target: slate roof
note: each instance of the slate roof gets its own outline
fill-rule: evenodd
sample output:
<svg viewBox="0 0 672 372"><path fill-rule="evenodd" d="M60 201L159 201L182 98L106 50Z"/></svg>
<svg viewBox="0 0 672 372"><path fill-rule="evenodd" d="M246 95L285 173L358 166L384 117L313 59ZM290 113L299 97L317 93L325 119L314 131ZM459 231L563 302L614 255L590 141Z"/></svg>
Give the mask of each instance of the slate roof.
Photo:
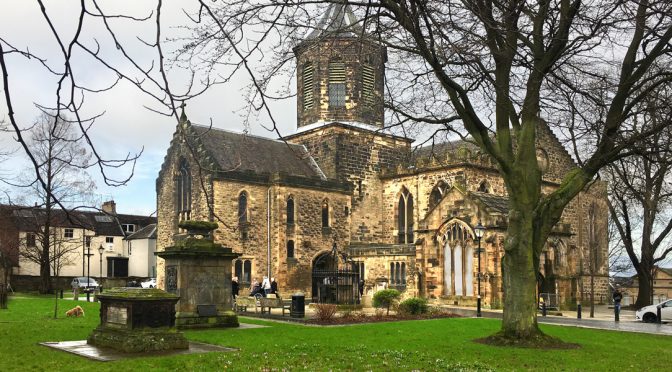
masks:
<svg viewBox="0 0 672 372"><path fill-rule="evenodd" d="M113 215L95 211L71 211L66 214L62 209L54 209L52 212L51 224L56 227L65 228L83 228L95 231L96 235L101 236L124 236L121 226L123 224L133 224L141 228L151 224L156 223L156 218L136 215L120 214ZM17 229L24 231L37 231L39 226L43 225L46 219L45 209L41 208L37 208L21 206L5 206L1 208L12 210L11 217Z"/></svg>
<svg viewBox="0 0 672 372"><path fill-rule="evenodd" d="M480 192L471 192L470 194L481 201L486 207L492 211L503 214L507 214L509 210L509 201L508 197L501 196Z"/></svg>
<svg viewBox="0 0 672 372"><path fill-rule="evenodd" d="M259 174L285 173L293 176L325 178L321 171L304 146L295 144L288 144L282 141L245 134L232 132L220 129L191 124L191 128L198 137L198 141L205 147L211 157L215 160L221 171L249 171Z"/></svg>
<svg viewBox="0 0 672 372"><path fill-rule="evenodd" d="M309 33L306 37L307 40L320 38L325 36L334 37L356 37L361 36L362 29L349 4L340 3L331 3L327 8L324 14L316 26L314 30Z"/></svg>
<svg viewBox="0 0 672 372"><path fill-rule="evenodd" d="M146 226L132 234L126 237L125 240L150 239L156 239L157 236L156 231L156 224L151 224Z"/></svg>
<svg viewBox="0 0 672 372"><path fill-rule="evenodd" d="M419 159L434 157L438 159L445 159L448 153L452 153L461 148L465 148L472 152L479 152L480 148L473 143L461 140L457 140L451 141L426 145L422 147L417 148L413 151L412 158L413 162Z"/></svg>

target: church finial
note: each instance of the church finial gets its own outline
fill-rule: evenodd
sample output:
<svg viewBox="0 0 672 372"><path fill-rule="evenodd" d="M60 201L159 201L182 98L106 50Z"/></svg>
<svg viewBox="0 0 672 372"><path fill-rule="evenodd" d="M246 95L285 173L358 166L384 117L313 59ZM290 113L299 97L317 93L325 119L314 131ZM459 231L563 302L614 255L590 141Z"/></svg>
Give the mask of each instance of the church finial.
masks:
<svg viewBox="0 0 672 372"><path fill-rule="evenodd" d="M180 122L187 122L187 116L185 112L186 102L184 101L183 100L180 106L179 106L181 109Z"/></svg>

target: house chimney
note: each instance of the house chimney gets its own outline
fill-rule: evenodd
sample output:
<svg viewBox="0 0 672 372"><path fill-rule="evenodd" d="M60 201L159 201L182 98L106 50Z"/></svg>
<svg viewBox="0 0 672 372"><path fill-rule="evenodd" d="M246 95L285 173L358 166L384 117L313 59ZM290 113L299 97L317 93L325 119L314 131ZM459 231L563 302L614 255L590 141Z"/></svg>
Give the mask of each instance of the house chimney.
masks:
<svg viewBox="0 0 672 372"><path fill-rule="evenodd" d="M113 200L109 201L103 202L102 207L102 209L105 213L113 215L116 215L116 203Z"/></svg>

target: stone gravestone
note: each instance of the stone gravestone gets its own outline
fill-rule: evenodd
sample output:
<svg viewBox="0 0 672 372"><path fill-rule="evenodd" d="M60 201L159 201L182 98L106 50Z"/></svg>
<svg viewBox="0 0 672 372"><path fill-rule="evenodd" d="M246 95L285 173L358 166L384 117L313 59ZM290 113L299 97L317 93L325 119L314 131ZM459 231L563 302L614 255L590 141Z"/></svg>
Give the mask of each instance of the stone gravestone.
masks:
<svg viewBox="0 0 672 372"><path fill-rule="evenodd" d="M238 257L232 250L214 242L211 232L217 227L217 223L202 221L184 221L179 226L187 231L186 236L177 236L175 245L155 254L165 260L165 279L166 291L181 297L177 304L176 325L179 329L190 328L235 327L239 326L237 315L232 310L231 276L232 260Z"/></svg>
<svg viewBox="0 0 672 372"><path fill-rule="evenodd" d="M180 297L156 288L127 288L113 288L97 296L101 304L100 313L100 324L88 338L87 343L95 346L106 347L125 352L135 352L160 351L178 349L186 349L190 346L183 334L175 330L175 305Z"/></svg>

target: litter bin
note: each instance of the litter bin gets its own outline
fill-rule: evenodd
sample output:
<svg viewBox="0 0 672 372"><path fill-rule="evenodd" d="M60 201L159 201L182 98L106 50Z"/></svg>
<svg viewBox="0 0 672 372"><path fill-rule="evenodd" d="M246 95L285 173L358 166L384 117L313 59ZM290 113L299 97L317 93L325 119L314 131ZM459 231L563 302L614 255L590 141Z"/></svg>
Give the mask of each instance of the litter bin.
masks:
<svg viewBox="0 0 672 372"><path fill-rule="evenodd" d="M301 318L305 317L305 295L302 293L296 293L292 295L291 299L290 316L294 318Z"/></svg>

